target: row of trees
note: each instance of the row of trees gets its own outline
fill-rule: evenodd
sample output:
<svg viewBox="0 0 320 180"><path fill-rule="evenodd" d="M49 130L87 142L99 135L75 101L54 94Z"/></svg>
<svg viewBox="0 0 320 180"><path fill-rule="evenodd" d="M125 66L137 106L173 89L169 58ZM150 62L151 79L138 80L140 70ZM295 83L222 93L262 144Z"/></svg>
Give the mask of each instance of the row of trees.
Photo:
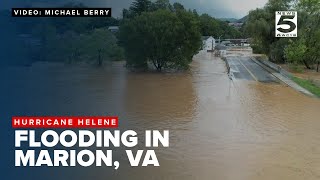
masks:
<svg viewBox="0 0 320 180"><path fill-rule="evenodd" d="M41 45L37 54L41 60L50 61L66 61L70 63L86 61L102 66L103 61L112 60L123 60L123 49L118 46L116 36L107 30L107 27L113 25L118 25L119 23L116 19L112 18L94 17L95 18L83 17L81 18L54 18L46 19L45 22L40 23L33 28L32 31L33 36L39 39Z"/></svg>
<svg viewBox="0 0 320 180"><path fill-rule="evenodd" d="M237 30L231 27L226 23L215 19L206 14L199 16L196 10L186 10L182 4L178 3L170 4L168 0L159 0L152 2L149 0L137 0L131 4L130 9L123 9L123 16L124 19L120 27L119 39L123 48L124 46L128 66L136 68L146 68L151 64L159 71L165 68L186 69L191 61L193 56L199 51L202 45L201 35L218 37L222 36L225 38L236 38L241 36L241 33Z"/></svg>
<svg viewBox="0 0 320 180"><path fill-rule="evenodd" d="M320 5L320 0L270 0L263 9L257 9L249 13L248 19L245 25L245 33L253 38L253 48L255 52L267 54L272 61L280 63L289 63L295 65L304 64L306 68L311 69L316 66L317 71L319 71L320 57ZM276 38L274 33L275 25L275 11L285 11L288 10L298 10L298 38Z"/></svg>
<svg viewBox="0 0 320 180"><path fill-rule="evenodd" d="M212 36L216 38L219 37L221 37L225 39L230 39L243 38L243 36L242 32L235 28L228 25L228 22L219 20L214 18L207 14L202 14L202 15L198 17L200 22L201 34L205 36Z"/></svg>
<svg viewBox="0 0 320 180"><path fill-rule="evenodd" d="M234 28L229 26L227 22L216 19L207 14L203 14L199 15L195 9L191 11L192 10L186 10L182 4L176 2L171 5L169 0L158 0L153 3L149 0L137 0L133 2L129 9L123 9L123 18L131 18L140 15L144 12L152 12L161 9L167 10L171 12L188 11L189 13L193 13L195 18L199 21L200 31L201 35L206 36L222 37L227 39L232 38L242 38L243 34L238 30Z"/></svg>
<svg viewBox="0 0 320 180"><path fill-rule="evenodd" d="M2 59L11 59L14 55L19 54L19 60L28 57L32 61L51 61L63 61L71 63L85 61L97 64L102 66L104 60L121 60L126 59L128 66L136 68L147 68L153 65L159 72L165 68L182 69L186 69L191 61L193 56L199 51L202 45L201 36L208 36L228 38L240 38L242 33L230 26L225 22L218 20L206 14L199 15L196 10L186 10L183 5L179 3L170 4L169 0L158 0L154 2L147 0L135 0L129 9L123 9L123 18L121 19L98 17L91 17L37 18L13 18L9 16L10 12L4 12L0 15L4 20L13 21L10 23L5 23L5 25L11 24L12 28L3 34L13 34L10 37L12 43L8 48L9 56ZM120 26L120 32L115 34L108 31L108 26ZM65 7L85 7L80 4L66 4ZM14 42L12 36L17 35L28 35L21 38ZM23 38L25 43L20 43Z"/></svg>
<svg viewBox="0 0 320 180"><path fill-rule="evenodd" d="M112 33L107 30L108 26L116 26L120 24L118 19L106 17L74 17L56 18L52 17L48 18L13 18L9 16L10 12L2 11L1 16L2 20L5 21L4 26L6 26L5 30L1 30L3 36L8 38L7 42L11 42L6 47L8 50L4 52L3 58L4 60L8 59L7 64L29 64L35 61L66 62L70 63L85 62L93 64L102 65L103 61L122 60L124 59L123 49L118 45L118 41L115 34ZM80 4L68 4L64 7L84 7Z"/></svg>
<svg viewBox="0 0 320 180"><path fill-rule="evenodd" d="M116 37L110 32L105 28L95 28L87 32L83 33L78 33L74 31L69 30L62 33L58 33L55 27L49 24L41 24L39 28L35 29L36 37L40 38L40 46L34 46L36 53L35 53L37 57L34 57L34 59L42 60L51 62L54 61L56 62L63 61L70 63L84 62L96 64L100 66L102 65L104 61L123 60L123 49L118 46Z"/></svg>

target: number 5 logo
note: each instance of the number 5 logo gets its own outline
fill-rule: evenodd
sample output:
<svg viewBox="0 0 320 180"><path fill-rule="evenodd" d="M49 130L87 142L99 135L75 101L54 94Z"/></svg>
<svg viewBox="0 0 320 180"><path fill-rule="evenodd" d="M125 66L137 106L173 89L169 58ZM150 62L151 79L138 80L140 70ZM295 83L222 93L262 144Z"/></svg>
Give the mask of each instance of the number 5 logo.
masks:
<svg viewBox="0 0 320 180"><path fill-rule="evenodd" d="M297 12L295 11L277 11L276 14L276 37L297 37Z"/></svg>

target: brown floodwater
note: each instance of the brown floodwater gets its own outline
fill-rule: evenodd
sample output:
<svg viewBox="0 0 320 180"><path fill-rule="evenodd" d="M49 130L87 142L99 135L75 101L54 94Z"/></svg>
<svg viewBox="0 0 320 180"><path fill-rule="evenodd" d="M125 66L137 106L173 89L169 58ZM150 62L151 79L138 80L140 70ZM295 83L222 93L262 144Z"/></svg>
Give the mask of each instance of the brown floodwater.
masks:
<svg viewBox="0 0 320 180"><path fill-rule="evenodd" d="M24 109L19 113L32 112L37 115L44 112L50 115L119 115L120 129L131 129L141 132L147 129L170 129L170 147L155 149L161 166L156 168L152 167L142 167L134 168L123 165L116 171L111 169L97 168L92 168L84 173L78 173L78 178L105 179L111 178L124 179L173 179L190 180L196 179L205 180L209 179L230 180L268 180L272 179L287 180L313 180L320 179L320 100L306 96L292 89L281 84L271 83L267 84L242 80L231 81L228 77L224 62L208 53L202 52L195 56L189 73L139 73L129 72L124 68L122 63L115 63L105 68L38 63L31 67L11 68L10 72L19 78L14 82L10 82L6 89L13 96L19 98L22 102L13 104L8 103L8 108L14 108ZM70 170L65 176L70 177L76 176ZM24 94L17 93L23 87ZM126 158L120 155L124 162Z"/></svg>

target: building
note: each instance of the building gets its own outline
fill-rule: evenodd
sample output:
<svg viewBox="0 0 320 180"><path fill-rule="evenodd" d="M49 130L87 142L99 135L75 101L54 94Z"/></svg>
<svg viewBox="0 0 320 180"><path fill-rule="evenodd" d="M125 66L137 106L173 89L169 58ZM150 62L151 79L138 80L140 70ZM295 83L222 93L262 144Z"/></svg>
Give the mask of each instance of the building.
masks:
<svg viewBox="0 0 320 180"><path fill-rule="evenodd" d="M225 40L221 42L221 45L230 46L232 45L230 44L234 44L232 42L228 40Z"/></svg>
<svg viewBox="0 0 320 180"><path fill-rule="evenodd" d="M213 51L215 46L216 46L216 40L211 36L207 36L202 38L203 42L203 50L212 51Z"/></svg>
<svg viewBox="0 0 320 180"><path fill-rule="evenodd" d="M114 33L119 31L119 26L109 26L108 29L110 32Z"/></svg>
<svg viewBox="0 0 320 180"><path fill-rule="evenodd" d="M234 23L228 23L228 25L233 27L237 29L240 29L243 25L244 24L240 22L236 22Z"/></svg>
<svg viewBox="0 0 320 180"><path fill-rule="evenodd" d="M224 45L220 44L215 47L215 51L217 56L221 56L224 57L227 53L227 47Z"/></svg>

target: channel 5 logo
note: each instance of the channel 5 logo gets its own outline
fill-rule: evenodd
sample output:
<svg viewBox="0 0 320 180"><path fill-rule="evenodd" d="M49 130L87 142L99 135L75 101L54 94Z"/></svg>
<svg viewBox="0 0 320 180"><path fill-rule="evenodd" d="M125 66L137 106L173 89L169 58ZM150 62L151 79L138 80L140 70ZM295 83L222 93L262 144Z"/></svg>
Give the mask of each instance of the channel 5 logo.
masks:
<svg viewBox="0 0 320 180"><path fill-rule="evenodd" d="M275 36L278 37L297 37L297 30L298 26L297 21L297 11L276 11L275 15L276 19L275 24Z"/></svg>

